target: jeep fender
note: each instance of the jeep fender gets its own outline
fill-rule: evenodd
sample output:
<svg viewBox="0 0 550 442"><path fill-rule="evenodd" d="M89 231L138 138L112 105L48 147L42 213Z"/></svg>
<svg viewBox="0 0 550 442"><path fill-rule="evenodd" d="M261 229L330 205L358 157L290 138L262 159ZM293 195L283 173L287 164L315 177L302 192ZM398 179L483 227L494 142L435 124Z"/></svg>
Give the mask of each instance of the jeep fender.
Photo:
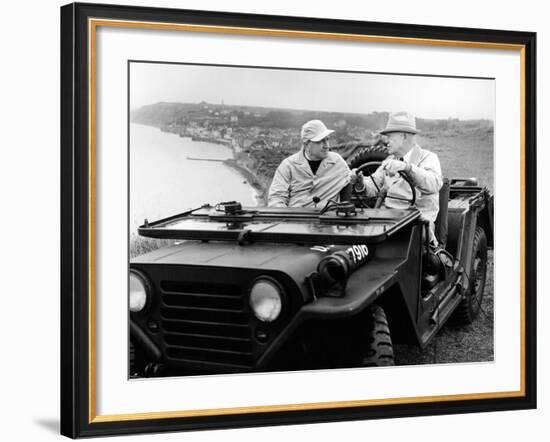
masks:
<svg viewBox="0 0 550 442"><path fill-rule="evenodd" d="M355 316L359 314L383 295L393 286L397 283L404 299L409 319L415 324L418 307L417 299L420 281L421 256L421 225L415 225L408 233L408 241L404 244L403 253L394 256L394 249L384 254L384 249L379 247L375 258L350 275L348 279L344 297L322 297L304 305L258 360L256 367L260 368L265 366L276 352L292 335L295 330L304 322L315 319L335 319Z"/></svg>

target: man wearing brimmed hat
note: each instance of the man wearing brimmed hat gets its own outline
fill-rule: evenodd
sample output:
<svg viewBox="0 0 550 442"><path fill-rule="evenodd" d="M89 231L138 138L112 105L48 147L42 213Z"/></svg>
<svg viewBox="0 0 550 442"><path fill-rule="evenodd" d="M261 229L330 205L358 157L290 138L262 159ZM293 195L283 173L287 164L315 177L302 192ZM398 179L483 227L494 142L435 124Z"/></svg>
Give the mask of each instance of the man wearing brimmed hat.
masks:
<svg viewBox="0 0 550 442"><path fill-rule="evenodd" d="M347 164L339 154L330 151L328 138L334 131L327 128L321 120L311 120L304 124L301 131L302 147L300 151L283 160L276 171L268 193L268 206L273 207L313 207L317 205L321 208L331 199L337 200L342 199L349 200L351 195L350 181L351 173Z"/></svg>
<svg viewBox="0 0 550 442"><path fill-rule="evenodd" d="M405 112L390 113L386 128L380 132L388 137L388 149L389 155L375 173L371 175L379 188L387 191L384 205L389 208L405 208L410 204L403 200L412 198L410 187L398 172L404 172L410 178L416 189L416 206L421 212L423 217L430 222L430 239L435 243L434 225L439 209L439 191L443 183L440 163L437 155L421 148L416 142L416 136L419 132L416 128L416 120L412 114ZM361 178L360 173L355 186L356 192L366 192L367 196L375 196L378 190L371 179ZM396 199L390 197L401 198Z"/></svg>

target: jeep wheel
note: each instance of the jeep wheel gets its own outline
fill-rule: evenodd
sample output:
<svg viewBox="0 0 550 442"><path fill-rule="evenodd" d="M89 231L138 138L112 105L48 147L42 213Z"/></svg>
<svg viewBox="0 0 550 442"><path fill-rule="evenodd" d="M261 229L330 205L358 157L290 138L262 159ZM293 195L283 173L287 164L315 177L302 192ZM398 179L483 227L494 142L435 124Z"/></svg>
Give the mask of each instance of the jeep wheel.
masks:
<svg viewBox="0 0 550 442"><path fill-rule="evenodd" d="M465 298L461 302L453 314L453 320L458 323L465 324L469 324L473 322L479 313L483 297L485 287L487 270L487 237L482 227L478 226L476 228L472 250L472 264L469 276L468 285Z"/></svg>
<svg viewBox="0 0 550 442"><path fill-rule="evenodd" d="M383 309L376 304L371 306L367 314L368 318L366 328L366 347L362 355L361 365L366 367L371 366L394 366L394 355L392 342L389 328L386 316Z"/></svg>
<svg viewBox="0 0 550 442"><path fill-rule="evenodd" d="M366 163L376 161L383 161L388 155L387 149L384 145L379 143L374 145L366 146L360 148L350 156L347 160L350 169L354 169ZM366 170L369 174L375 172L375 170Z"/></svg>

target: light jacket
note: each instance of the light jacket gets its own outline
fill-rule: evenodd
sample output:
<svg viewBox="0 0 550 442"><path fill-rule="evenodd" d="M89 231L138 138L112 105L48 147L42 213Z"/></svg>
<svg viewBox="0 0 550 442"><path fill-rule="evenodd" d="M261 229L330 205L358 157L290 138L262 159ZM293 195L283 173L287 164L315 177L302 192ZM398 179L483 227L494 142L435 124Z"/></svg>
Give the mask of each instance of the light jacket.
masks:
<svg viewBox="0 0 550 442"><path fill-rule="evenodd" d="M268 207L314 207L313 197L317 196L321 199L317 206L321 210L330 199L339 200L339 193L351 180L351 171L341 156L334 152L329 152L326 158L322 160L316 173L312 172L310 166L302 150L283 160L276 171L268 193Z"/></svg>
<svg viewBox="0 0 550 442"><path fill-rule="evenodd" d="M430 222L430 232L433 240L434 223L439 211L439 192L443 183L440 163L436 154L423 149L416 144L403 158L403 161L411 165L409 176L414 184L416 191L416 207L420 210L422 217ZM372 176L380 189L383 185L388 192L384 202L384 207L402 209L410 206L408 202L391 198L391 196L410 199L413 195L406 181L398 174L391 176L380 166ZM375 196L377 192L376 187L370 177L363 177L367 196Z"/></svg>

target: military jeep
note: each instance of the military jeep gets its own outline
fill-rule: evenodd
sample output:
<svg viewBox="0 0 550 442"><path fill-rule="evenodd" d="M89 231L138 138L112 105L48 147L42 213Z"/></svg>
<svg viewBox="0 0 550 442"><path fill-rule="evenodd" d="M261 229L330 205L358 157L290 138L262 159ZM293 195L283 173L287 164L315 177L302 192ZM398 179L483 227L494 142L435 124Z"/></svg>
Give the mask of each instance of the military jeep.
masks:
<svg viewBox="0 0 550 442"><path fill-rule="evenodd" d="M484 290L487 268L487 248L492 246L493 196L473 179L446 180L440 192L440 210L435 229L440 246L436 251L428 246L427 224L413 204L402 210L373 207L357 195L351 201L308 209L243 207L234 201L204 206L140 226L139 234L145 237L171 239L173 244L131 259L129 280L130 338L130 377L183 375L394 365L393 343L415 343L424 349L448 320L470 324L478 314ZM366 174L378 165L365 160L364 152L359 152Z"/></svg>

